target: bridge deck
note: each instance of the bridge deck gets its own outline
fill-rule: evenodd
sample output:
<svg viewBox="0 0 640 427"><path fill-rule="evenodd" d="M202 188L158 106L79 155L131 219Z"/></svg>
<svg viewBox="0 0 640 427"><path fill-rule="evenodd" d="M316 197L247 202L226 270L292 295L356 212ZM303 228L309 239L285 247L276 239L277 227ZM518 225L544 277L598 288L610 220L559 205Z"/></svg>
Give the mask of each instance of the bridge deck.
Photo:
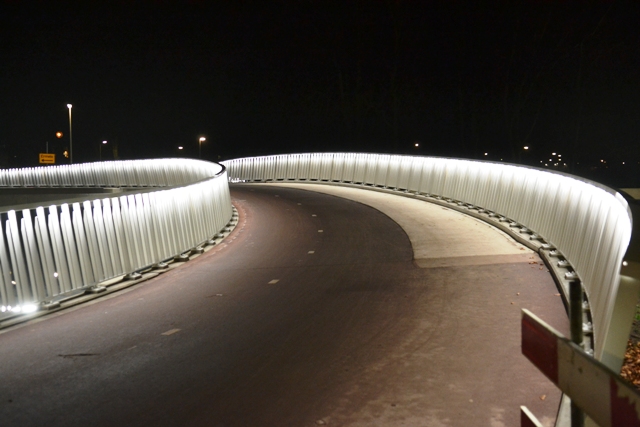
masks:
<svg viewBox="0 0 640 427"><path fill-rule="evenodd" d="M533 254L499 236L495 237L509 253L492 253L489 244L481 256L470 252L471 240L459 240L460 247L438 252L446 262L442 265L414 262L413 240L389 217L363 204L313 192L259 185L233 186L232 195L241 217L239 225L223 244L186 264L142 285L44 320L0 333L0 377L0 416L7 425L152 425L223 426L278 425L405 426L517 425L519 405L526 405L549 426L556 414L560 392L520 354L520 308L525 306L562 331L566 331L566 317L552 279ZM471 239L480 225L437 207L448 219L439 217L431 231L438 233L438 224L451 224ZM392 204L405 212L403 197ZM428 260L429 243L426 239L423 259Z"/></svg>

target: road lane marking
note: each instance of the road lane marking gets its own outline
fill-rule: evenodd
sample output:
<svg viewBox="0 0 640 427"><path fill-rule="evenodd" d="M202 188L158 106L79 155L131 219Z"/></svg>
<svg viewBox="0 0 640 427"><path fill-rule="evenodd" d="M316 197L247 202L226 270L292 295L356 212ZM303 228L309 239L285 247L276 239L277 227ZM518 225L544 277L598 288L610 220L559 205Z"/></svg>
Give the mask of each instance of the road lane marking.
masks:
<svg viewBox="0 0 640 427"><path fill-rule="evenodd" d="M59 357L66 358L84 357L89 356L97 356L100 354L96 353L76 353L74 354L58 354Z"/></svg>
<svg viewBox="0 0 640 427"><path fill-rule="evenodd" d="M279 282L279 279L274 279L270 281L269 280L268 284L275 284Z"/></svg>
<svg viewBox="0 0 640 427"><path fill-rule="evenodd" d="M315 214L310 215L313 217L317 217L317 215Z"/></svg>
<svg viewBox="0 0 640 427"><path fill-rule="evenodd" d="M324 231L322 230L318 230L319 233L322 233Z"/></svg>
<svg viewBox="0 0 640 427"><path fill-rule="evenodd" d="M161 335L168 336L176 333L180 331L182 329L179 329L175 328L177 329L172 329L162 333Z"/></svg>
<svg viewBox="0 0 640 427"><path fill-rule="evenodd" d="M308 254L313 254L316 252L312 250L313 251L308 251Z"/></svg>

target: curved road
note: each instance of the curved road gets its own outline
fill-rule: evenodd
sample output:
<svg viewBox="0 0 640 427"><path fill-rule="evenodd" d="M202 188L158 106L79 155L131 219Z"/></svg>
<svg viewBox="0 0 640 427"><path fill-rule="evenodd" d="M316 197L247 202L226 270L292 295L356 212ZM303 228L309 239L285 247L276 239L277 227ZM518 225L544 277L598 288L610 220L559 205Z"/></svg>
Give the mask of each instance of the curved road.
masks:
<svg viewBox="0 0 640 427"><path fill-rule="evenodd" d="M566 331L566 318L554 284L545 269L521 262L422 268L414 261L411 243L401 227L378 210L350 200L292 188L242 185L232 188L233 202L240 214L240 224L222 244L183 266L124 291L0 333L0 418L2 425L21 426L314 426L506 426L519 425L519 405L526 405L549 426L554 418L560 396L556 389L520 353L520 307L527 307L558 328Z"/></svg>

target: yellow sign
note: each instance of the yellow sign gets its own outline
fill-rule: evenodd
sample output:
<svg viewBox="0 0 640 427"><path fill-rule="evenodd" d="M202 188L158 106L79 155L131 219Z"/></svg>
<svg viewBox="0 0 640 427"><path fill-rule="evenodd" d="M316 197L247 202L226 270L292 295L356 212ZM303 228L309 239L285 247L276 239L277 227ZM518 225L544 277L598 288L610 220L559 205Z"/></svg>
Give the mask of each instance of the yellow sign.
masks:
<svg viewBox="0 0 640 427"><path fill-rule="evenodd" d="M55 164L55 154L51 153L39 153L39 163L44 164Z"/></svg>

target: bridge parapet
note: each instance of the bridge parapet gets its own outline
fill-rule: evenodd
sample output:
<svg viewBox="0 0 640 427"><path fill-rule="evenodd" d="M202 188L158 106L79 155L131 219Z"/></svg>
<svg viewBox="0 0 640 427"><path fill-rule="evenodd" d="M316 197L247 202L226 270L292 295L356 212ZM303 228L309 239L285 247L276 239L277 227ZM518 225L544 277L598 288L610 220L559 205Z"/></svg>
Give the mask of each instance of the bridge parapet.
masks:
<svg viewBox="0 0 640 427"><path fill-rule="evenodd" d="M222 168L211 163L181 158L171 159L131 160L62 165L0 170L0 187L164 187L190 184L205 179L214 177Z"/></svg>
<svg viewBox="0 0 640 427"><path fill-rule="evenodd" d="M87 187L98 186L140 188L117 197L105 197L88 200L8 210L0 213L0 317L36 309L61 297L86 290L106 281L142 270L191 250L209 240L223 229L233 217L226 171L222 165L202 161L182 159L159 159L138 161L108 162L0 171L0 184L15 187Z"/></svg>

